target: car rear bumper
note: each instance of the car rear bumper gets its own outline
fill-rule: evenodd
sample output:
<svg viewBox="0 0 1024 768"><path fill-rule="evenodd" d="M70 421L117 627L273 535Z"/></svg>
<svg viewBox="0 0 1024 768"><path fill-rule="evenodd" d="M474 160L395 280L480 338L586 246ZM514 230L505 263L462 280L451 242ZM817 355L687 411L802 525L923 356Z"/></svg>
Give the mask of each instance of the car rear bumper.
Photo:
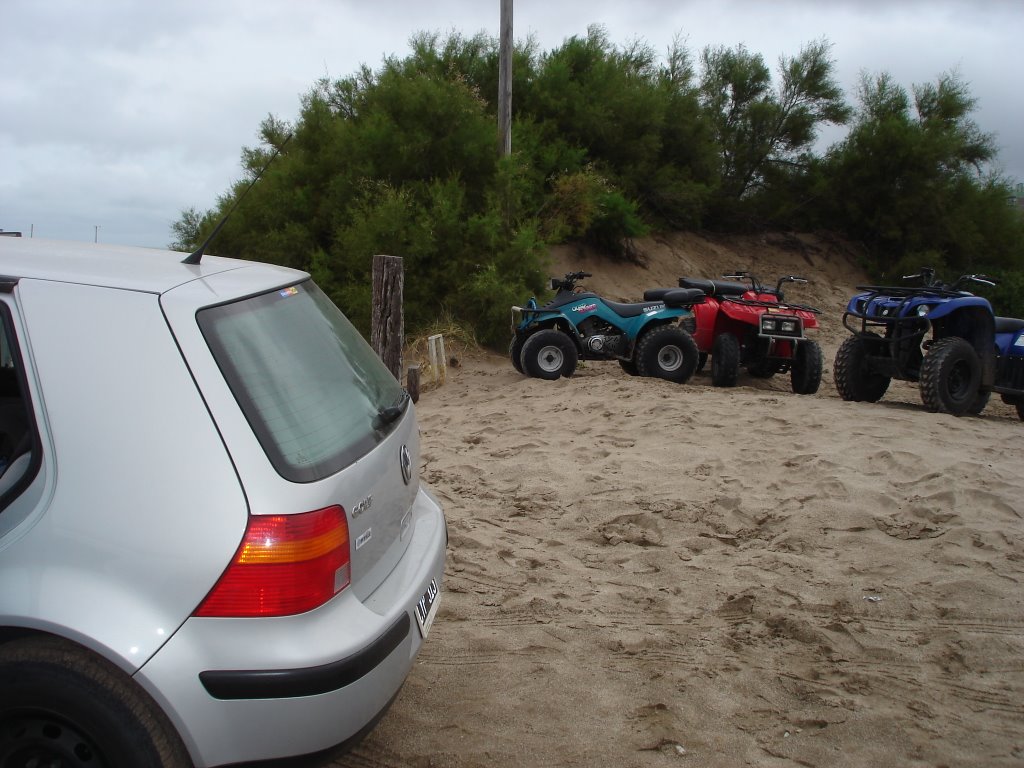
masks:
<svg viewBox="0 0 1024 768"><path fill-rule="evenodd" d="M358 736L388 707L403 683L423 642L415 616L415 606L432 581L441 585L447 538L442 508L422 489L413 507L412 538L401 561L372 595L360 602L349 588L320 608L297 616L266 619L189 619L135 677L163 707L181 735L197 768L240 762L274 759L320 752Z"/></svg>
<svg viewBox="0 0 1024 768"><path fill-rule="evenodd" d="M335 691L353 684L371 672L407 640L411 627L411 622L407 613L401 616L384 634L355 655L319 666L295 669L218 670L200 672L199 678L207 692L215 698L224 700L290 698L318 695Z"/></svg>

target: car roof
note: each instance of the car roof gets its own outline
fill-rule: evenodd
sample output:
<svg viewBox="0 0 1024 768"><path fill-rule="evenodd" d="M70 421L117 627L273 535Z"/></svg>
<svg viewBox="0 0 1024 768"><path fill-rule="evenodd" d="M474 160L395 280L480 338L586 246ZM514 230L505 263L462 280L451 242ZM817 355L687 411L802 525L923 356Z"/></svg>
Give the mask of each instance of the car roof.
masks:
<svg viewBox="0 0 1024 768"><path fill-rule="evenodd" d="M241 269L266 271L268 283L295 281L308 276L302 272L268 264L208 255L203 256L200 265L183 264L186 253L144 247L26 238L0 237L0 279L40 279L84 284L161 294L185 283L220 273Z"/></svg>

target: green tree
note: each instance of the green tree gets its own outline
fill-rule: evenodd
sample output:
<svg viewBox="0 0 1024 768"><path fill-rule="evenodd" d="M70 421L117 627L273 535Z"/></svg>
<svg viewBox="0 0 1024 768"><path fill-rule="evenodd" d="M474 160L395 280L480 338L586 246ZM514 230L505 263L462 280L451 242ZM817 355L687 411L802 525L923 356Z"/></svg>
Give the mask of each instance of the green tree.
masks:
<svg viewBox="0 0 1024 768"><path fill-rule="evenodd" d="M210 252L276 262L309 271L362 330L369 330L371 256L380 252L404 257L406 272L406 315L411 330L426 326L444 311L476 328L479 339L494 342L507 331L507 307L502 307L500 327L480 293L484 275L498 268L505 291L517 293L518 299L537 287L541 253L527 204L533 188L514 160L498 161L495 120L473 82L486 74L490 47L481 39L454 38L441 45L435 37L415 38L413 55L405 60L389 58L377 72L364 67L354 75L335 82L320 80L303 99L302 113L294 126L270 116L260 126L261 145L242 150L243 177L218 202L217 210L201 217L195 210L185 213L174 230L181 238L196 239L208 234L289 135L295 135L226 222Z"/></svg>
<svg viewBox="0 0 1024 768"><path fill-rule="evenodd" d="M192 251L234 209L207 252L270 261L309 271L361 329L369 330L371 258L381 252L405 258L407 319L413 332L446 314L472 327L480 340L499 346L507 335L508 305L543 290L542 269L549 244L573 240L587 242L611 254L628 254L628 239L654 229L737 226L748 221L800 224L843 229L870 246L878 264L927 261L966 271L1002 270L1011 286L1022 272L1022 222L1005 204L1006 185L983 169L995 157L992 142L969 118L974 103L965 86L952 76L913 90L913 99L887 76L863 83L857 120L846 140L821 159L810 151L821 125L845 122L850 114L833 79L830 46L821 40L780 61L777 85L761 58L742 47L704 49L700 77L688 52L677 38L662 61L641 40L617 47L598 26L542 55L530 39L514 51L513 154L499 159L497 128L498 41L486 36L420 34L411 39L409 56L387 58L377 70L364 66L340 80L321 79L305 95L295 124L270 115L260 125L258 146L241 150L242 175L208 212L186 209L172 227L175 248ZM276 151L280 153L250 190L250 185Z"/></svg>
<svg viewBox="0 0 1024 768"><path fill-rule="evenodd" d="M832 210L830 217L837 225L869 248L875 272L892 274L925 261L935 268L969 272L981 268L1021 268L1021 219L1005 203L1010 191L1004 181L986 169L997 154L992 136L983 133L971 118L976 102L956 75L943 75L934 83L913 88L914 99L886 73L873 78L863 75L860 88L860 107L851 134L831 152L826 164Z"/></svg>
<svg viewBox="0 0 1024 768"><path fill-rule="evenodd" d="M191 252L201 243L200 236L205 228L212 229L212 213L208 212L204 214L199 212L195 207L190 207L181 212L180 218L171 224L171 231L174 238L168 247L172 250Z"/></svg>
<svg viewBox="0 0 1024 768"><path fill-rule="evenodd" d="M519 124L513 135L513 147L520 146L546 181L546 189L558 198L573 185L594 205L588 228L582 233L571 226L564 231L571 237L617 251L622 239L643 232L639 224L645 216L657 224L699 225L714 172L711 138L700 119L692 66L685 50L676 40L662 65L651 48L638 40L623 48L611 44L605 28L594 25L584 37L572 37L539 60L531 80L515 94L513 102ZM605 200L598 201L597 187L605 189ZM579 185L584 178L596 183Z"/></svg>
<svg viewBox="0 0 1024 768"><path fill-rule="evenodd" d="M720 151L721 184L717 195L726 214L736 208L735 203L766 184L778 167L803 169L809 162L809 152L823 123L844 124L849 119L850 111L834 78L834 62L829 56L831 45L823 40L806 45L796 57L781 57L779 64L779 84L774 88L770 72L761 55L752 53L741 45L736 48L708 47L702 53L700 97L705 116L710 123Z"/></svg>

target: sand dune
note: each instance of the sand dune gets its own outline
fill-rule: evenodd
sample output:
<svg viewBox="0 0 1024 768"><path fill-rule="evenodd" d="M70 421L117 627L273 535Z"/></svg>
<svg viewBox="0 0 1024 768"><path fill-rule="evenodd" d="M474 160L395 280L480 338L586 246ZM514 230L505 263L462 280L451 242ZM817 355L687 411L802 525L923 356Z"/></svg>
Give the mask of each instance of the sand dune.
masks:
<svg viewBox="0 0 1024 768"><path fill-rule="evenodd" d="M685 385L627 376L615 363L586 363L572 379L548 382L522 377L502 356L462 351L444 386L425 393L416 408L422 431L422 476L443 501L449 518L450 544L442 610L402 695L374 733L338 766L1010 766L1024 765L1024 512L1021 452L1024 426L1008 407L994 402L981 419L926 413L913 386L898 384L877 404L844 403L831 386L831 357L844 334L835 313L862 278L851 255L814 240L810 251L767 249L757 257L767 279L803 264L815 281L804 301L826 308L821 336L826 356L826 384L816 396L793 396L786 377L719 389L702 373ZM648 243L649 269L585 263L584 253L561 256L594 273L594 290L673 283L677 272L714 277L737 253L711 253L714 243L680 240Z"/></svg>

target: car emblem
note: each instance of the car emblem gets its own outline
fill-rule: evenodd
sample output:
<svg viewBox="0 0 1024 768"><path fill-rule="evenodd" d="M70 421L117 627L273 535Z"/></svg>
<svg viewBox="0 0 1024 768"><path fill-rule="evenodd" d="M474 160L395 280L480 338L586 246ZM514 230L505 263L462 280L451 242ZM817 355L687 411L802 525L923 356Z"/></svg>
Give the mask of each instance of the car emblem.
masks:
<svg viewBox="0 0 1024 768"><path fill-rule="evenodd" d="M410 483L412 476L412 460L411 455L406 445L403 445L400 450L400 465L404 483L408 485Z"/></svg>

